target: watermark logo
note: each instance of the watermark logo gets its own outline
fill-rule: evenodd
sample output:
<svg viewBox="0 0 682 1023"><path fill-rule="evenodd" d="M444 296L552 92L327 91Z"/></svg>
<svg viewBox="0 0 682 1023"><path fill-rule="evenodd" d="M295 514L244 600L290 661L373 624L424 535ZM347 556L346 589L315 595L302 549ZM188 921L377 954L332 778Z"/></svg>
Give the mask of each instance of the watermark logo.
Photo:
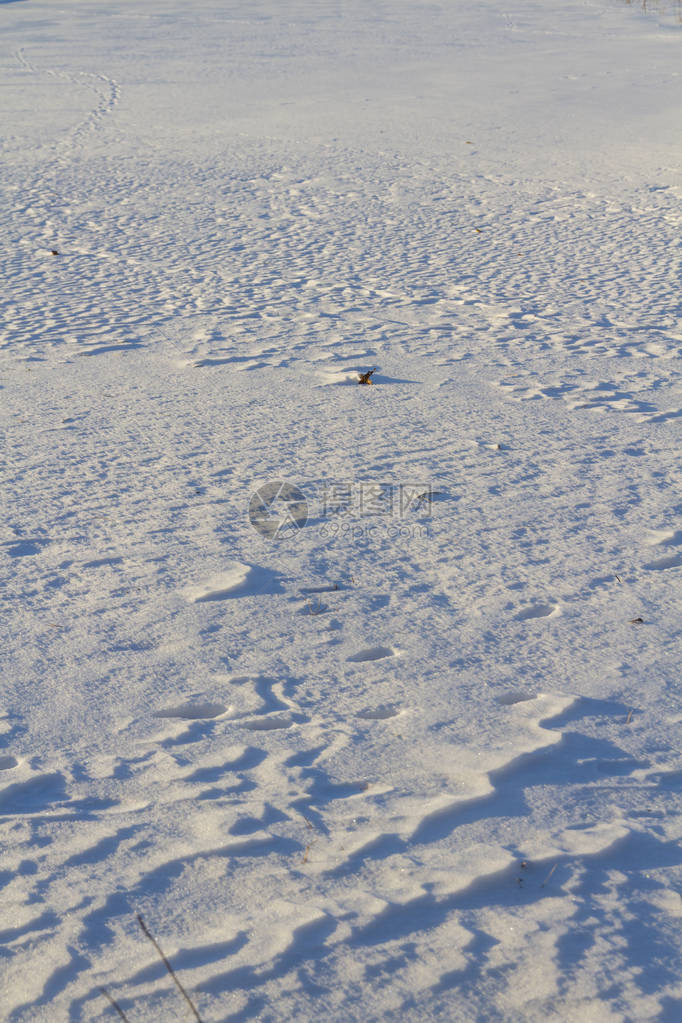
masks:
<svg viewBox="0 0 682 1023"><path fill-rule="evenodd" d="M285 481L278 480L262 485L251 497L248 511L249 521L256 531L271 539L275 539L287 528L302 529L308 521L308 504L305 496L299 488Z"/></svg>
<svg viewBox="0 0 682 1023"><path fill-rule="evenodd" d="M272 540L279 539L286 529L294 531L313 524L317 526L320 538L339 537L357 541L381 534L396 537L421 536L427 534L427 522L431 515L434 498L439 496L429 483L360 481L346 482L324 481L317 484L306 484L305 489L281 480L262 484L250 499L248 514L251 526L262 535Z"/></svg>
<svg viewBox="0 0 682 1023"><path fill-rule="evenodd" d="M366 519L372 517L377 517L394 521L402 521L415 514L430 515L434 494L430 484L407 482L398 483L375 481L333 482L325 481L317 489L316 496L320 506L320 513L322 517L338 514L348 515L356 519Z"/></svg>

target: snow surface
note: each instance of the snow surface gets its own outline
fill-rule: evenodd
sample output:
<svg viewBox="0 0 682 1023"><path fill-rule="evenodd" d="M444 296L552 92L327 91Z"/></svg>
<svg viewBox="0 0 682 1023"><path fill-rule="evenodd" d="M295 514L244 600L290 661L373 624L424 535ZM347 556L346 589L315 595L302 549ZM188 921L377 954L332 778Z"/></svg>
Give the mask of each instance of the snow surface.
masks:
<svg viewBox="0 0 682 1023"><path fill-rule="evenodd" d="M602 2L407 0L5 0L0 5L1 237L3 272L0 312L2 674L0 695L1 1017L11 1023L191 1020L192 1013L136 918L141 913L204 1021L676 1021L682 1018L680 681L682 549L681 207L682 41L678 7Z"/></svg>

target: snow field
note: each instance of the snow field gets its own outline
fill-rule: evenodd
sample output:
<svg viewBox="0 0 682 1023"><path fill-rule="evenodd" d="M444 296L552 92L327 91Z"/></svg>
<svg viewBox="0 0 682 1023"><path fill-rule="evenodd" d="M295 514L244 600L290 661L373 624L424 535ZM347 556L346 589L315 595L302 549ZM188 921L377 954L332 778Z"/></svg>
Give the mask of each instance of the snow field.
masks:
<svg viewBox="0 0 682 1023"><path fill-rule="evenodd" d="M3 844L3 1009L9 1023L116 1018L103 986L133 1021L190 1017L135 917L141 913L207 1021L298 1020L674 1021L680 1008L679 585L682 562L680 319L679 33L672 24L614 4L543 5L316 4L22 3L3 4L3 276L0 320L2 676L0 699L0 822ZM279 479L299 486L307 501L306 522L266 536L247 514L256 489ZM372 387L356 387L357 374L377 366ZM404 487L430 497L391 504Z"/></svg>

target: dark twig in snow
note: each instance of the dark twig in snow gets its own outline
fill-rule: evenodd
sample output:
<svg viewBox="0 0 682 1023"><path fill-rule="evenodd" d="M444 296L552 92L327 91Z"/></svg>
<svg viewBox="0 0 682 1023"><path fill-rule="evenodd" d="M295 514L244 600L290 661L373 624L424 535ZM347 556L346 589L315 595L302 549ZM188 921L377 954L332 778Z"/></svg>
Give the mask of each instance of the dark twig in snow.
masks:
<svg viewBox="0 0 682 1023"><path fill-rule="evenodd" d="M126 1023L130 1023L129 1019L128 1017L115 1000L109 993L106 988L102 987L100 989L102 993L107 999L118 1014L121 1019Z"/></svg>
<svg viewBox="0 0 682 1023"><path fill-rule="evenodd" d="M544 888L557 868L558 864L559 863L555 863L552 867L545 879L542 883L540 887Z"/></svg>
<svg viewBox="0 0 682 1023"><path fill-rule="evenodd" d="M195 1006L187 992L181 983L169 961L156 940L149 931L141 915L137 913L137 919L146 937L152 942L178 989L185 999L193 1013L197 1023L203 1023Z"/></svg>

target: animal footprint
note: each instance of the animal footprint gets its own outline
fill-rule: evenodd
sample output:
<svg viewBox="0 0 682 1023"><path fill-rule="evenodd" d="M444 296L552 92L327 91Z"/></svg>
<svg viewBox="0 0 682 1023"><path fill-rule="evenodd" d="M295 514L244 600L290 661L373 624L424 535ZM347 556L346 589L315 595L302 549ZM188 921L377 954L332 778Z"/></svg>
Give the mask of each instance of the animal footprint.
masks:
<svg viewBox="0 0 682 1023"><path fill-rule="evenodd" d="M537 603L528 606L520 611L516 616L516 620L520 621L524 621L541 618L550 617L554 617L560 613L560 609L558 605L552 604Z"/></svg>
<svg viewBox="0 0 682 1023"><path fill-rule="evenodd" d="M522 690L512 690L497 697L496 698L496 702L501 705L506 706L513 705L518 703L530 701L536 699L536 694Z"/></svg>
<svg viewBox="0 0 682 1023"><path fill-rule="evenodd" d="M176 707L172 707L160 710L156 713L156 717L163 718L171 718L191 720L212 719L216 718L226 713L230 709L221 703L205 702L199 702L195 703L189 703Z"/></svg>
<svg viewBox="0 0 682 1023"><path fill-rule="evenodd" d="M368 720L386 720L397 716L401 713L399 708L394 704L382 704L374 708L368 708L358 713L357 717Z"/></svg>
<svg viewBox="0 0 682 1023"><path fill-rule="evenodd" d="M282 715L272 715L265 717L257 718L243 723L243 727L253 731L267 731L285 729L291 727L293 723L291 719Z"/></svg>
<svg viewBox="0 0 682 1023"><path fill-rule="evenodd" d="M355 654L348 657L347 661L353 663L359 663L378 660L388 657L396 656L398 652L394 648L382 646L374 646L362 650Z"/></svg>

